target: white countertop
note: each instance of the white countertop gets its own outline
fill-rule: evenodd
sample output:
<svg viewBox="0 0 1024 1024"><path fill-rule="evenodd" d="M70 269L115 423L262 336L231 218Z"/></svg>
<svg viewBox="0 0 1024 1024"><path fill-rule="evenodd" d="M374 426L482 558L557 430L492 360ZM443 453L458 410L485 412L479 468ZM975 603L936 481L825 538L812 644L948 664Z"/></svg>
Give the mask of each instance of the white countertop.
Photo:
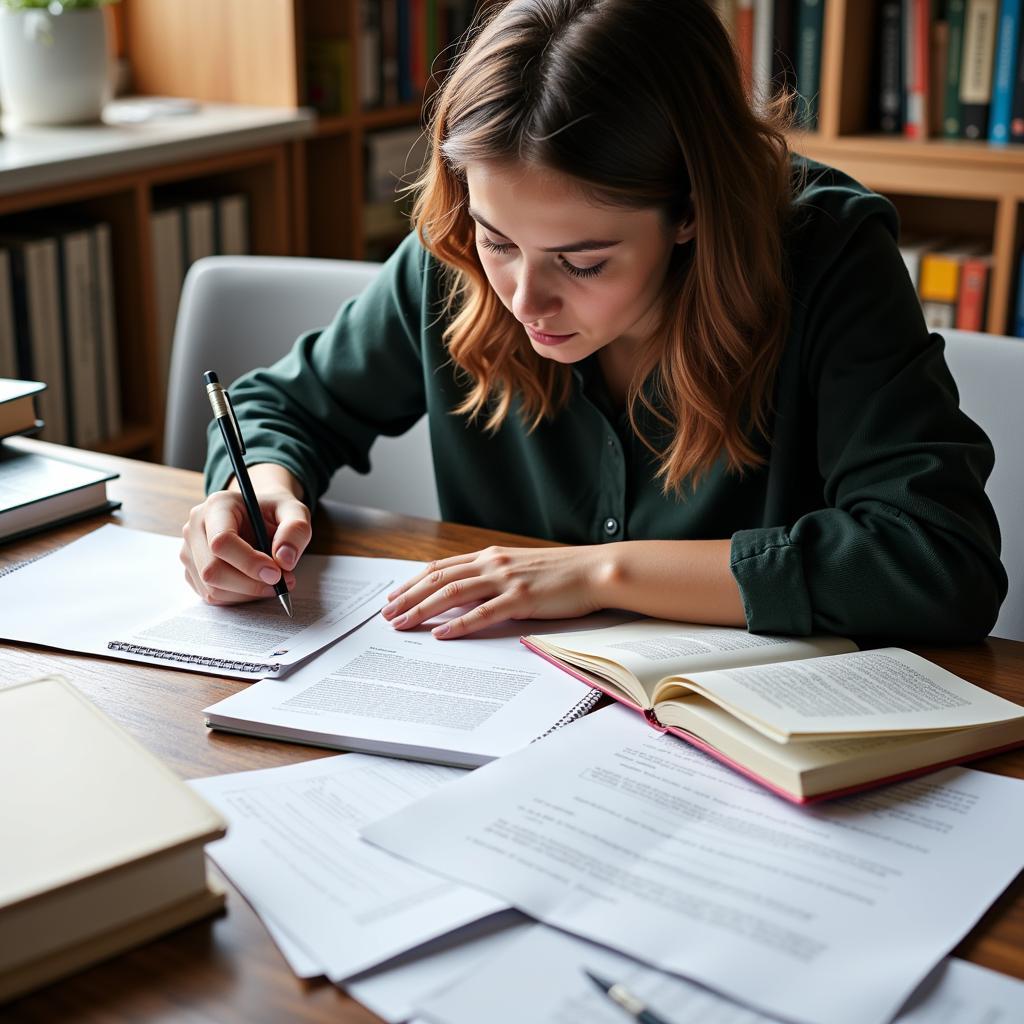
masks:
<svg viewBox="0 0 1024 1024"><path fill-rule="evenodd" d="M196 104L193 113L159 113L146 120L129 120L159 106L161 100L147 97L116 100L105 108L103 122L73 126L20 126L3 119L3 136L0 140L0 196L122 173L311 136L315 125L315 114L307 109L275 108L220 104ZM169 108L189 106L188 102L165 101Z"/></svg>

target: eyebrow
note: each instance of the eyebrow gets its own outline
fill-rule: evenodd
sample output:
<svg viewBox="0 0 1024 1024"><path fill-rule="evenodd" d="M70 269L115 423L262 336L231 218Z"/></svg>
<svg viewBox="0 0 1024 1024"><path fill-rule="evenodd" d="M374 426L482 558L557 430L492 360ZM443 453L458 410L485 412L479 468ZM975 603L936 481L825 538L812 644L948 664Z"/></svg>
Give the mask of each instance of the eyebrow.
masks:
<svg viewBox="0 0 1024 1024"><path fill-rule="evenodd" d="M551 247L545 247L540 251L549 252L582 252L609 248L620 244L620 240L585 239L574 243ZM468 213L475 221L488 230L503 237L510 237L503 232L490 224L471 208L468 208Z"/></svg>

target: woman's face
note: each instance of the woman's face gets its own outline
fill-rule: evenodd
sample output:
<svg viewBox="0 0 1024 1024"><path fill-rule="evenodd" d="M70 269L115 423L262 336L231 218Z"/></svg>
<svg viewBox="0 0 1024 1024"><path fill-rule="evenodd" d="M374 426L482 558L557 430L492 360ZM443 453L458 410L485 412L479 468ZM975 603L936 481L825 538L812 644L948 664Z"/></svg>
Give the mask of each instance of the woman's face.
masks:
<svg viewBox="0 0 1024 1024"><path fill-rule="evenodd" d="M476 162L466 166L470 213L476 223L476 244L484 270L497 296L519 321L534 350L543 357L566 363L576 362L611 344L631 346L643 341L654 331L659 311L659 297L674 246L693 238L692 222L672 229L657 209L636 210L600 205L584 198L569 177L520 163Z"/></svg>

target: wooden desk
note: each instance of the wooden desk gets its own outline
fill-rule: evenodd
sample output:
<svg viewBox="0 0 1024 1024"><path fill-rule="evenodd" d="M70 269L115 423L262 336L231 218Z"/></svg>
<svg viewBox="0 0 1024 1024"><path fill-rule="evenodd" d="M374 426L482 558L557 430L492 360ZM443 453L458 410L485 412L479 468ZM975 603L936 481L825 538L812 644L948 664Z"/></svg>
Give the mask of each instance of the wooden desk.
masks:
<svg viewBox="0 0 1024 1024"><path fill-rule="evenodd" d="M283 1021L373 1022L379 1019L324 981L305 982L295 979L250 908L229 884L227 915L197 924L0 1008L2 1022L97 1021L238 1022L276 1024ZM210 732L203 724L201 709L248 684L191 673L0 643L0 685L49 672L63 673L97 704L185 778L275 766L331 755L315 748ZM200 474L111 457L75 453L75 459L115 468L123 475L109 486L112 496L124 502L121 510L106 518L95 518L0 549L0 567L62 545L106 522L175 535L202 494ZM496 543L513 545L538 542L493 532L338 505L324 505L317 514L312 550L322 553L389 556L426 560ZM1024 884L1019 878L957 949L959 956L1024 979ZM993 639L978 647L920 651L935 662L1006 697L1024 703L1024 644ZM1024 750L976 763L986 770L1024 778ZM18 440L15 444L28 450L58 454L62 450L37 442Z"/></svg>

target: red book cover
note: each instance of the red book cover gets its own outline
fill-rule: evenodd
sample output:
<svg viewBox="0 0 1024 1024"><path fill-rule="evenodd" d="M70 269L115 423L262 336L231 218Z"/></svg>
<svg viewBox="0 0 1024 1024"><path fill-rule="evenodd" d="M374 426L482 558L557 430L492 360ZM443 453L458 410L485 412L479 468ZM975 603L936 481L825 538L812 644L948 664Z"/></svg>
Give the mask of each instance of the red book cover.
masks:
<svg viewBox="0 0 1024 1024"><path fill-rule="evenodd" d="M908 139L922 140L928 137L929 114L928 110L931 50L931 0L905 0L908 5L908 28L907 111L904 133Z"/></svg>
<svg viewBox="0 0 1024 1024"><path fill-rule="evenodd" d="M753 61L754 15L752 0L741 0L736 13L735 28L735 44L739 56L743 87L748 96L752 95L753 79Z"/></svg>
<svg viewBox="0 0 1024 1024"><path fill-rule="evenodd" d="M956 314L956 329L974 331L983 331L985 320L985 304L990 265L990 258L986 256L969 258L963 264L961 270L960 293Z"/></svg>

